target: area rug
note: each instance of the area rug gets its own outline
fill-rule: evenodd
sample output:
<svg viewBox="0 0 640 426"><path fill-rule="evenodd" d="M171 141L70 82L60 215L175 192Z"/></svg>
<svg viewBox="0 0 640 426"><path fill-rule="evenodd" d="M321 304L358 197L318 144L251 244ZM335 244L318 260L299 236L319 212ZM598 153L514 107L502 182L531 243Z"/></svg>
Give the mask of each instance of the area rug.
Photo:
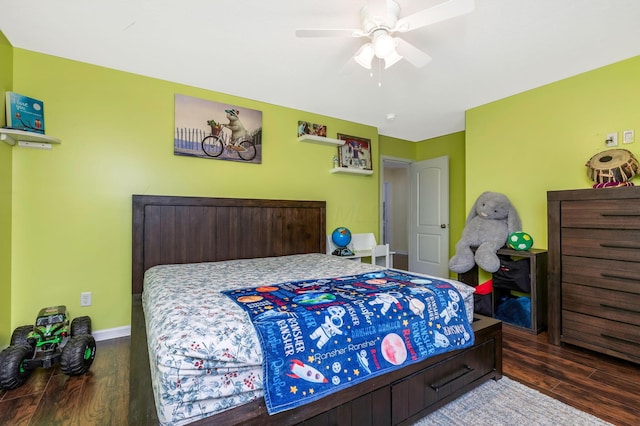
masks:
<svg viewBox="0 0 640 426"><path fill-rule="evenodd" d="M498 381L491 380L469 392L418 421L414 426L440 425L455 426L485 426L515 425L519 426L538 425L579 425L590 426L611 425L598 418L574 408L504 376Z"/></svg>

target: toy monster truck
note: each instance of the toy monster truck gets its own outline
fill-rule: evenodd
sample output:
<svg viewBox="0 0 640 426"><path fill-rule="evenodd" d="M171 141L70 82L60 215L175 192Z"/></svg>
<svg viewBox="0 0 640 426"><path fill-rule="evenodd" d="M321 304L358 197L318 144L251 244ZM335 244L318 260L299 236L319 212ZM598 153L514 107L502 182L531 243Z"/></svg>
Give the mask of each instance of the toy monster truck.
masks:
<svg viewBox="0 0 640 426"><path fill-rule="evenodd" d="M66 306L54 306L41 309L34 325L27 325L16 328L11 337L10 346L0 352L0 388L6 390L14 389L24 384L34 369L38 367L48 368L59 362L62 372L71 376L85 374L94 360L96 345L95 340L91 334L91 319L87 316L74 318L69 328Z"/></svg>

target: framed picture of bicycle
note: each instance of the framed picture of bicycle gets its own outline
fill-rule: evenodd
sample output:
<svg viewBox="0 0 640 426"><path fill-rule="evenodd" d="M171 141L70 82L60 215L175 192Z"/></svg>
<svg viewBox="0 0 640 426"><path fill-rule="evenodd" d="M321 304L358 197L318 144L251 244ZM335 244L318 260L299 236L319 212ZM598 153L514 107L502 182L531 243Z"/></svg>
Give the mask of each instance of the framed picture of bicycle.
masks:
<svg viewBox="0 0 640 426"><path fill-rule="evenodd" d="M338 139L346 142L338 148L338 152L339 166L342 167L368 170L372 170L371 140L342 134L338 134Z"/></svg>
<svg viewBox="0 0 640 426"><path fill-rule="evenodd" d="M260 111L179 94L175 94L175 120L174 151L175 155L260 164L262 160L262 112Z"/></svg>

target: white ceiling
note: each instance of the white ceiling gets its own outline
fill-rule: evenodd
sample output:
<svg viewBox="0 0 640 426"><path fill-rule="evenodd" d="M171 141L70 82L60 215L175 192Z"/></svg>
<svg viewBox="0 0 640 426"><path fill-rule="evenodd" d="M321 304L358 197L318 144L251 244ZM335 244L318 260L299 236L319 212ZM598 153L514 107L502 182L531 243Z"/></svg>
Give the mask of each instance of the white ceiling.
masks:
<svg viewBox="0 0 640 426"><path fill-rule="evenodd" d="M417 69L404 60L380 73L376 66L374 77L350 58L365 40L353 38L295 38L296 28L359 28L359 10L366 1L358 0L0 0L0 29L15 48L20 48L330 116L377 127L380 134L415 141L464 130L464 110L640 54L640 0L477 0L473 13L399 35L434 58L426 67ZM397 0L401 7L401 17L437 4L443 0ZM386 118L389 113L397 115L393 122Z"/></svg>

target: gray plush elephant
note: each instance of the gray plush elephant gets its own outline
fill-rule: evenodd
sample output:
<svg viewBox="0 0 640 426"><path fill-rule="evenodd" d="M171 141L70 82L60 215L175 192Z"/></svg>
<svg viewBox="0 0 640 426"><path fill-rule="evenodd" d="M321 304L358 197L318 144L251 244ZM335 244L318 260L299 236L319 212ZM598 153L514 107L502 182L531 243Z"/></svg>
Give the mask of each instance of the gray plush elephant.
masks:
<svg viewBox="0 0 640 426"><path fill-rule="evenodd" d="M496 253L498 249L504 246L510 233L521 231L521 223L518 213L504 194L493 192L484 192L479 196L469 214L460 240L456 245L456 254L449 260L449 267L451 271L459 273L468 272L476 263L481 269L492 273L497 271L500 266L500 261ZM475 255L470 247L477 247Z"/></svg>

